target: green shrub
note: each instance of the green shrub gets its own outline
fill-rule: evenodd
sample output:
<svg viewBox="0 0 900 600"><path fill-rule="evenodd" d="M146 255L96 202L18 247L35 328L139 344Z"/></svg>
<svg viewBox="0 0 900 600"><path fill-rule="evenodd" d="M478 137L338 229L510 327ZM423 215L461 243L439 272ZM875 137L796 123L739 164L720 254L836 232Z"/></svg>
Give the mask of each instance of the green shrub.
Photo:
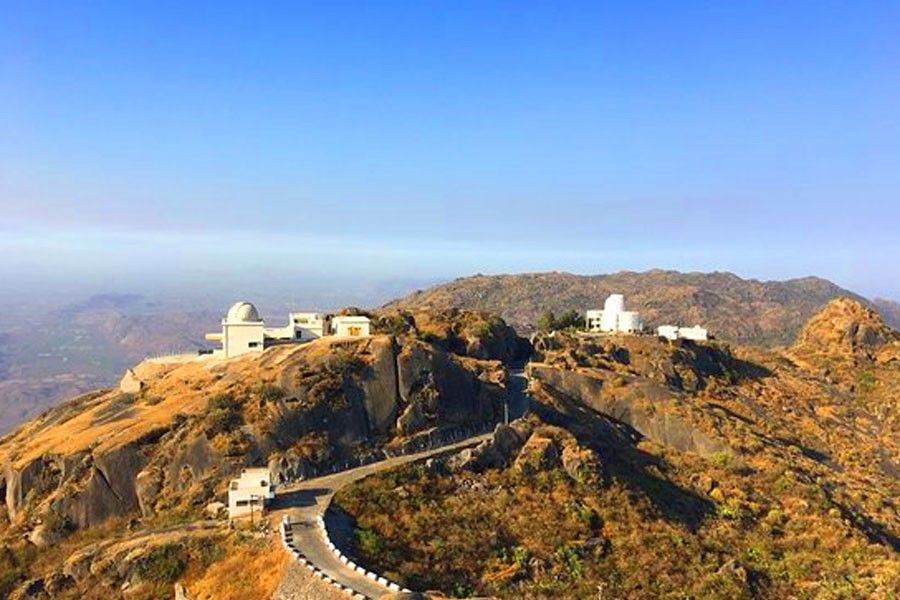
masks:
<svg viewBox="0 0 900 600"><path fill-rule="evenodd" d="M554 556L554 560L561 565L572 579L577 579L584 573L584 566L579 547L571 544L565 544L556 549Z"/></svg>
<svg viewBox="0 0 900 600"><path fill-rule="evenodd" d="M329 364L329 370L334 373L359 373L365 368L366 364L362 358L354 352L345 350L338 350L333 355Z"/></svg>
<svg viewBox="0 0 900 600"><path fill-rule="evenodd" d="M287 392L282 388L273 384L267 383L263 383L259 389L260 398L265 402L275 402L285 397Z"/></svg>
<svg viewBox="0 0 900 600"><path fill-rule="evenodd" d="M6 598L20 581L25 577L25 573L22 558L8 546L0 546L0 597Z"/></svg>
<svg viewBox="0 0 900 600"><path fill-rule="evenodd" d="M142 579L155 583L174 583L182 576L188 566L182 546L170 544L154 548L144 557L137 570L138 576Z"/></svg>
<svg viewBox="0 0 900 600"><path fill-rule="evenodd" d="M226 554L224 550L219 543L214 540L208 538L199 540L196 552L197 557L201 565L206 568L224 558Z"/></svg>
<svg viewBox="0 0 900 600"><path fill-rule="evenodd" d="M370 529L358 529L356 533L357 548L364 554L372 557L376 557L384 550L384 540L378 533Z"/></svg>
<svg viewBox="0 0 900 600"><path fill-rule="evenodd" d="M69 517L55 510L51 510L43 515L42 520L43 524L48 531L64 536L68 534L74 530L74 525Z"/></svg>
<svg viewBox="0 0 900 600"><path fill-rule="evenodd" d="M211 438L221 433L225 433L235 430L243 424L243 419L240 412L240 405L231 394L219 394L209 399L205 420L205 431L207 436Z"/></svg>

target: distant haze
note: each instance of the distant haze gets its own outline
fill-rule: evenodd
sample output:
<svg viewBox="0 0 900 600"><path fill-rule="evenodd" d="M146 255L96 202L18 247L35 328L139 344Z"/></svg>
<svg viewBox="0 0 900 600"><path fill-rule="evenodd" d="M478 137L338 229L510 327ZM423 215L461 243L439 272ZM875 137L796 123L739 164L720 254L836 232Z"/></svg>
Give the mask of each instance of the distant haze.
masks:
<svg viewBox="0 0 900 600"><path fill-rule="evenodd" d="M429 283L466 274L556 270L595 273L662 268L689 271L730 270L746 278L773 279L819 275L867 296L900 297L900 35L900 4L883 2L822 3L657 2L536 4L478 3L314 3L261 7L223 3L204 5L14 3L4 7L0 31L0 299L133 291L219 304L235 297L294 298L301 304L369 304Z"/></svg>

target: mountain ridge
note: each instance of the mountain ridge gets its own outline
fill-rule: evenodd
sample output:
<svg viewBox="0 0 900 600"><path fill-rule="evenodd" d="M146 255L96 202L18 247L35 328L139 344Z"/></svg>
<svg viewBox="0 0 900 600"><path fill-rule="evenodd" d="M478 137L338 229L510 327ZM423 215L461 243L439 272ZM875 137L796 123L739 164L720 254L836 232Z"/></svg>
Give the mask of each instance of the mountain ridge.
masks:
<svg viewBox="0 0 900 600"><path fill-rule="evenodd" d="M396 299L384 307L405 309L454 307L494 312L525 333L535 332L538 318L545 311L558 313L572 309L580 311L600 307L608 293L624 293L629 309L641 311L646 324L652 327L667 323L690 325L700 324L709 328L712 334L735 343L769 346L788 345L793 341L804 323L829 301L838 297L846 297L880 310L893 327L900 325L900 314L886 309L889 304L873 302L824 278L809 276L777 281L745 279L727 271L693 272L653 269L644 272L624 271L609 274L583 275L556 271L517 274L475 275L461 278Z"/></svg>

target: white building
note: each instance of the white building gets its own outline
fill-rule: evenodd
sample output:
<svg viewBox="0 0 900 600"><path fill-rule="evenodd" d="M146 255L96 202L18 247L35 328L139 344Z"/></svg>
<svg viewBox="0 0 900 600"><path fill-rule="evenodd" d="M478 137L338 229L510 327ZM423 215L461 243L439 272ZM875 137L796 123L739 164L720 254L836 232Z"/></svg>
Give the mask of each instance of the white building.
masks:
<svg viewBox="0 0 900 600"><path fill-rule="evenodd" d="M606 299L603 310L587 310L586 315L586 326L588 331L595 332L603 332L636 333L642 331L643 323L638 312L625 310L624 296L620 294L612 294Z"/></svg>
<svg viewBox="0 0 900 600"><path fill-rule="evenodd" d="M207 333L206 340L222 342L222 348L212 354L229 358L252 352L260 352L269 346L283 343L309 341L323 336L332 335L351 337L366 336L370 335L370 318L363 316L332 316L314 312L293 312L289 314L288 324L282 327L266 327L255 306L249 302L242 301L234 304L228 311L222 321L222 333Z"/></svg>
<svg viewBox="0 0 900 600"><path fill-rule="evenodd" d="M255 352L264 350L265 326L255 306L248 302L236 302L227 312L222 321L222 332L206 334L206 340L219 341L223 344L221 352L226 359L250 352Z"/></svg>
<svg viewBox="0 0 900 600"><path fill-rule="evenodd" d="M371 322L369 318L364 316L336 316L331 318L331 333L336 336L353 337L369 336Z"/></svg>
<svg viewBox="0 0 900 600"><path fill-rule="evenodd" d="M275 498L274 487L271 483L270 472L268 468L247 468L242 470L240 477L230 481L228 489L228 513L230 519L253 515L254 514L261 515L269 502Z"/></svg>
<svg viewBox="0 0 900 600"><path fill-rule="evenodd" d="M657 328L657 335L670 340L685 339L696 341L704 341L708 339L708 330L698 325L691 327L681 327L670 325L662 325Z"/></svg>
<svg viewBox="0 0 900 600"><path fill-rule="evenodd" d="M295 339L302 340L306 340L318 338L328 334L329 324L329 317L320 313L306 312L300 312L296 313L290 313L289 317L291 325L295 331Z"/></svg>

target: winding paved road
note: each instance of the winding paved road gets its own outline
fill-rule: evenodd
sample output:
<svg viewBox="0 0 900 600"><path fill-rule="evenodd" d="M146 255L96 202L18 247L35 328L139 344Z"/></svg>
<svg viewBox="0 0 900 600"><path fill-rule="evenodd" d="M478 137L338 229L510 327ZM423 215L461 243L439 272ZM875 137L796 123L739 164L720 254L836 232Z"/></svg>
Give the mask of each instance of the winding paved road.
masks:
<svg viewBox="0 0 900 600"><path fill-rule="evenodd" d="M323 517L335 493L342 488L372 474L391 469L406 464L479 444L493 436L490 432L447 445L418 453L390 458L383 461L300 482L280 488L271 511L279 523L283 515L289 515L293 526L293 540L296 547L317 567L331 578L370 598L378 598L391 590L347 567L330 550L317 524L318 518ZM524 415L530 406L527 376L524 367L516 365L508 369L507 389L509 417L512 421Z"/></svg>
<svg viewBox="0 0 900 600"><path fill-rule="evenodd" d="M340 489L369 475L423 459L472 446L490 438L493 433L487 433L452 444L410 455L400 456L341 472L304 481L279 489L271 513L280 521L283 515L289 515L293 526L293 539L296 546L313 564L333 579L370 598L378 598L391 590L369 579L341 563L329 549L317 525L317 518L323 516L335 493Z"/></svg>

